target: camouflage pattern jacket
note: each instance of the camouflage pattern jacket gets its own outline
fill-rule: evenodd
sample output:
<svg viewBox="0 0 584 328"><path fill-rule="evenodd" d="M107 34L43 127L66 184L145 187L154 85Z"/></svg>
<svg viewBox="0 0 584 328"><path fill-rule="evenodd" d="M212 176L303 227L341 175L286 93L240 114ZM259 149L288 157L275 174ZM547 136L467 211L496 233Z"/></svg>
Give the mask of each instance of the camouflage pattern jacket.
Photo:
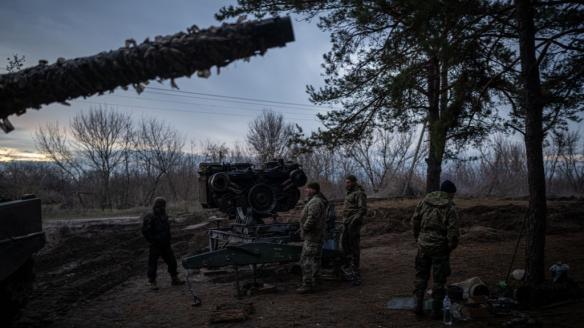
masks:
<svg viewBox="0 0 584 328"><path fill-rule="evenodd" d="M324 238L324 234L326 217L328 202L322 193L317 193L308 200L301 214L300 225L301 223L301 236L305 241L316 242L322 242Z"/></svg>
<svg viewBox="0 0 584 328"><path fill-rule="evenodd" d="M364 218L367 213L367 197L363 188L359 185L355 185L352 189L347 191L347 194L345 198L343 212L343 220L344 224L350 224L354 222L362 223Z"/></svg>
<svg viewBox="0 0 584 328"><path fill-rule="evenodd" d="M447 193L440 191L436 191L428 194L417 206L414 214L411 220L414 236L419 247L425 252L429 254L447 254L457 247L459 238L458 215L454 203L448 197Z"/></svg>

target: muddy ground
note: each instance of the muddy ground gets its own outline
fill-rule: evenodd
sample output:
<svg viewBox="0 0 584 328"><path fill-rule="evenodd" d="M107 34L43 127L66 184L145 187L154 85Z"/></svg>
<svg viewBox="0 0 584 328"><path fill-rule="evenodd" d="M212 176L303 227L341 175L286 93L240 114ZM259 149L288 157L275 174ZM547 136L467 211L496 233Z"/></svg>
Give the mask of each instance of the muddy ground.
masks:
<svg viewBox="0 0 584 328"><path fill-rule="evenodd" d="M15 326L20 327L203 327L210 325L220 327L438 327L440 323L417 319L407 311L388 310L383 307L391 296L412 294L413 262L416 251L408 221L417 201L409 199L371 200L369 216L363 228L362 274L364 282L362 286L354 287L340 281L324 281L320 291L311 295L297 295L294 291L300 276L268 269L263 279L277 286L277 292L236 299L234 285L228 275L222 278L196 275L195 289L203 301L202 307L192 307L187 286L172 287L163 263L159 268L160 291L150 291L146 285L147 245L140 233L138 220L134 218L74 222L52 221L45 226L50 243L36 256L37 286L28 306ZM525 211L526 201L506 199L460 199L457 203L460 208L463 236L460 247L452 254L453 273L449 281L454 282L477 276L492 286L505 277ZM584 199L550 201L546 261L550 265L560 260L570 264L570 276L584 286ZM182 230L186 226L203 221L214 212L178 218L173 225L173 247L179 258L207 246L206 230ZM548 327L580 327L584 319L584 302L576 303L529 313ZM229 324L209 324L211 312L218 305L226 303L253 303L256 312L245 322ZM468 327L500 326L507 318L492 318L459 324ZM524 243L522 243L516 267L522 267ZM282 214L284 220L294 218L297 212Z"/></svg>

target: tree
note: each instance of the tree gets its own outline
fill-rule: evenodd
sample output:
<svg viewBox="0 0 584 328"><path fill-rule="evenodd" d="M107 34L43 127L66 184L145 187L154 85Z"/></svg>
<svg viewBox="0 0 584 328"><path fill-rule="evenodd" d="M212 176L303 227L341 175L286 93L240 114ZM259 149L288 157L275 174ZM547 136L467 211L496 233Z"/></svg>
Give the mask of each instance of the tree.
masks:
<svg viewBox="0 0 584 328"><path fill-rule="evenodd" d="M393 133L381 130L376 130L373 135L346 147L344 153L348 157L354 160L358 167L365 173L374 192L378 192L384 189L389 181L395 182L395 179L400 172L404 172L405 163L408 159L408 151L412 143L413 133L409 132L401 133Z"/></svg>
<svg viewBox="0 0 584 328"><path fill-rule="evenodd" d="M263 111L260 115L253 120L249 125L249 130L247 136L247 142L256 153L260 162L265 162L273 159L285 157L288 151L288 142L293 134L293 125L285 123L283 114L271 111Z"/></svg>
<svg viewBox="0 0 584 328"><path fill-rule="evenodd" d="M527 254L527 281L533 284L540 284L544 279L544 262L546 215L547 208L546 203L545 174L543 156L543 142L544 138L543 121L543 106L539 67L536 57L534 15L532 4L530 0L515 0L517 19L521 65L521 76L523 91L521 102L522 108L525 113L525 140L528 171L529 198L528 221L528 235L532 238L528 238Z"/></svg>
<svg viewBox="0 0 584 328"><path fill-rule="evenodd" d="M81 112L72 118L70 133L73 140L69 140L66 129L61 129L57 123L40 126L36 133L37 148L52 160L71 177L78 180L82 174L86 174L90 171L95 172L100 182L100 205L102 209L111 208L110 181L112 174L122 162L131 144L132 123L129 116L103 107L93 108L88 112Z"/></svg>
<svg viewBox="0 0 584 328"><path fill-rule="evenodd" d="M224 162L227 158L229 154L229 148L223 143L218 143L207 139L204 143L201 144L202 148L202 155L205 161L208 161L220 163Z"/></svg>
<svg viewBox="0 0 584 328"><path fill-rule="evenodd" d="M326 144L349 144L373 132L374 127L403 131L427 119L429 130L429 150L427 160L427 192L439 188L442 163L449 140L481 140L493 128L495 107L491 97L505 82L505 74L497 74L496 67L507 62L510 54L506 48L493 45L490 39L482 38L495 24L488 14L491 9L487 0L447 1L418 1L410 0L388 1L297 1L239 0L239 6L222 8L217 18L234 17L242 13L252 13L259 16L270 13L294 12L309 18L319 15L319 28L331 32L332 50L324 55L325 86L319 89L308 85L307 90L313 103L338 103L344 107L319 116L326 128L314 136Z"/></svg>
<svg viewBox="0 0 584 328"><path fill-rule="evenodd" d="M136 153L144 168L153 181L150 189L145 196L143 203L146 205L151 204L154 197L161 178L166 176L174 198L176 198L176 190L171 177L171 172L181 163L182 152L185 142L184 137L174 128L166 123L155 118L142 119L134 136L134 145Z"/></svg>
<svg viewBox="0 0 584 328"><path fill-rule="evenodd" d="M543 145L546 134L549 130L566 124L567 120L576 119L575 114L582 109L584 78L583 70L584 60L584 40L580 37L584 31L584 5L574 1L553 1L537 3L531 0L514 0L515 18L515 33L509 31L509 38L518 41L519 51L521 92L518 97L518 104L514 104L514 116L510 124L519 124L518 130L524 134L528 170L529 204L527 216L528 239L526 255L527 259L527 280L529 284L536 285L543 282L545 275L544 260L547 206L546 201L546 184L543 151ZM512 104L513 98L509 97Z"/></svg>
<svg viewBox="0 0 584 328"><path fill-rule="evenodd" d="M35 135L36 148L59 167L67 176L78 183L79 178L85 171L79 159L75 154L67 137L67 130L59 125L58 122L50 122L45 125L38 128Z"/></svg>

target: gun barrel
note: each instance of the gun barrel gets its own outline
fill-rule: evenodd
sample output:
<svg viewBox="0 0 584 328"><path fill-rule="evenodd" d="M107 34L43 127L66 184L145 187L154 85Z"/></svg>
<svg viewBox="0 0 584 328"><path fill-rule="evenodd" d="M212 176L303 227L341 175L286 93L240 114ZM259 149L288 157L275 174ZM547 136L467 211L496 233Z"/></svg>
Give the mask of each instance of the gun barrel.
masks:
<svg viewBox="0 0 584 328"><path fill-rule="evenodd" d="M190 76L195 73L203 77L208 76L208 71L212 66L223 67L236 60L257 55L263 55L268 48L285 46L285 43L295 41L290 18L285 17L231 24L200 30L194 26L184 32L162 37L156 37L153 41L146 39L142 44L137 44L132 40L127 40L125 47L91 56L66 60L58 59L56 63L49 65L45 63L13 73L0 75L0 125L5 126L4 121L9 125L6 119L11 114L22 114L29 108L39 109L43 105L57 102L64 103L78 97L86 97L111 91L118 87L126 88L132 85L139 93L143 88L143 83L153 79L162 80Z"/></svg>

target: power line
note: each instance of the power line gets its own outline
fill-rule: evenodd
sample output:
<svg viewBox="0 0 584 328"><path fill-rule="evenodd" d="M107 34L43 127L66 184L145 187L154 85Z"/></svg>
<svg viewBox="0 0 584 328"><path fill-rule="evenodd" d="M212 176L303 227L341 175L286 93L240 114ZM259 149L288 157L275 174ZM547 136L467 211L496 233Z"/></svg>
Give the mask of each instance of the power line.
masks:
<svg viewBox="0 0 584 328"><path fill-rule="evenodd" d="M137 96L113 95L109 95L115 97L132 99L141 100L146 100L167 103L171 103L191 105L204 106L219 108L223 108L230 109L252 111L259 112L262 111L255 108L251 108L233 107L215 104L210 104L194 102L190 102L170 100L164 100L160 99ZM278 113L282 113L288 115L297 115L305 117L315 117L314 114L303 113L283 111L277 111ZM278 107L269 107L272 108L280 108Z"/></svg>
<svg viewBox="0 0 584 328"><path fill-rule="evenodd" d="M203 111L181 110L182 109L166 108L157 107L134 105L129 105L113 103L101 102L95 102L83 100L78 100L78 102L96 105L104 105L131 108L150 110L162 111L166 112L170 111L177 112L181 112L191 114L206 114L211 115L230 116L234 116L250 118L250 115L243 115L235 113L211 112ZM319 122L315 119L310 119L294 118L293 121L304 121Z"/></svg>
<svg viewBox="0 0 584 328"><path fill-rule="evenodd" d="M286 105L297 106L313 108L319 108L329 110L339 110L338 108L330 107L330 108L305 104L289 102L269 100L255 98L231 96L215 94L189 91L170 89L155 87L145 87L148 89L160 91L173 92L177 93L198 95L229 99L251 101L277 104Z"/></svg>
<svg viewBox="0 0 584 328"><path fill-rule="evenodd" d="M198 99L207 100L211 101L224 102L235 103L249 105L257 105L277 108L299 110L305 111L316 112L322 110L322 108L315 107L311 108L293 107L294 106L282 105L274 106L274 104L268 103L254 102L235 100L216 98L212 98L181 94L176 94L146 90L145 93L172 97L176 97Z"/></svg>

